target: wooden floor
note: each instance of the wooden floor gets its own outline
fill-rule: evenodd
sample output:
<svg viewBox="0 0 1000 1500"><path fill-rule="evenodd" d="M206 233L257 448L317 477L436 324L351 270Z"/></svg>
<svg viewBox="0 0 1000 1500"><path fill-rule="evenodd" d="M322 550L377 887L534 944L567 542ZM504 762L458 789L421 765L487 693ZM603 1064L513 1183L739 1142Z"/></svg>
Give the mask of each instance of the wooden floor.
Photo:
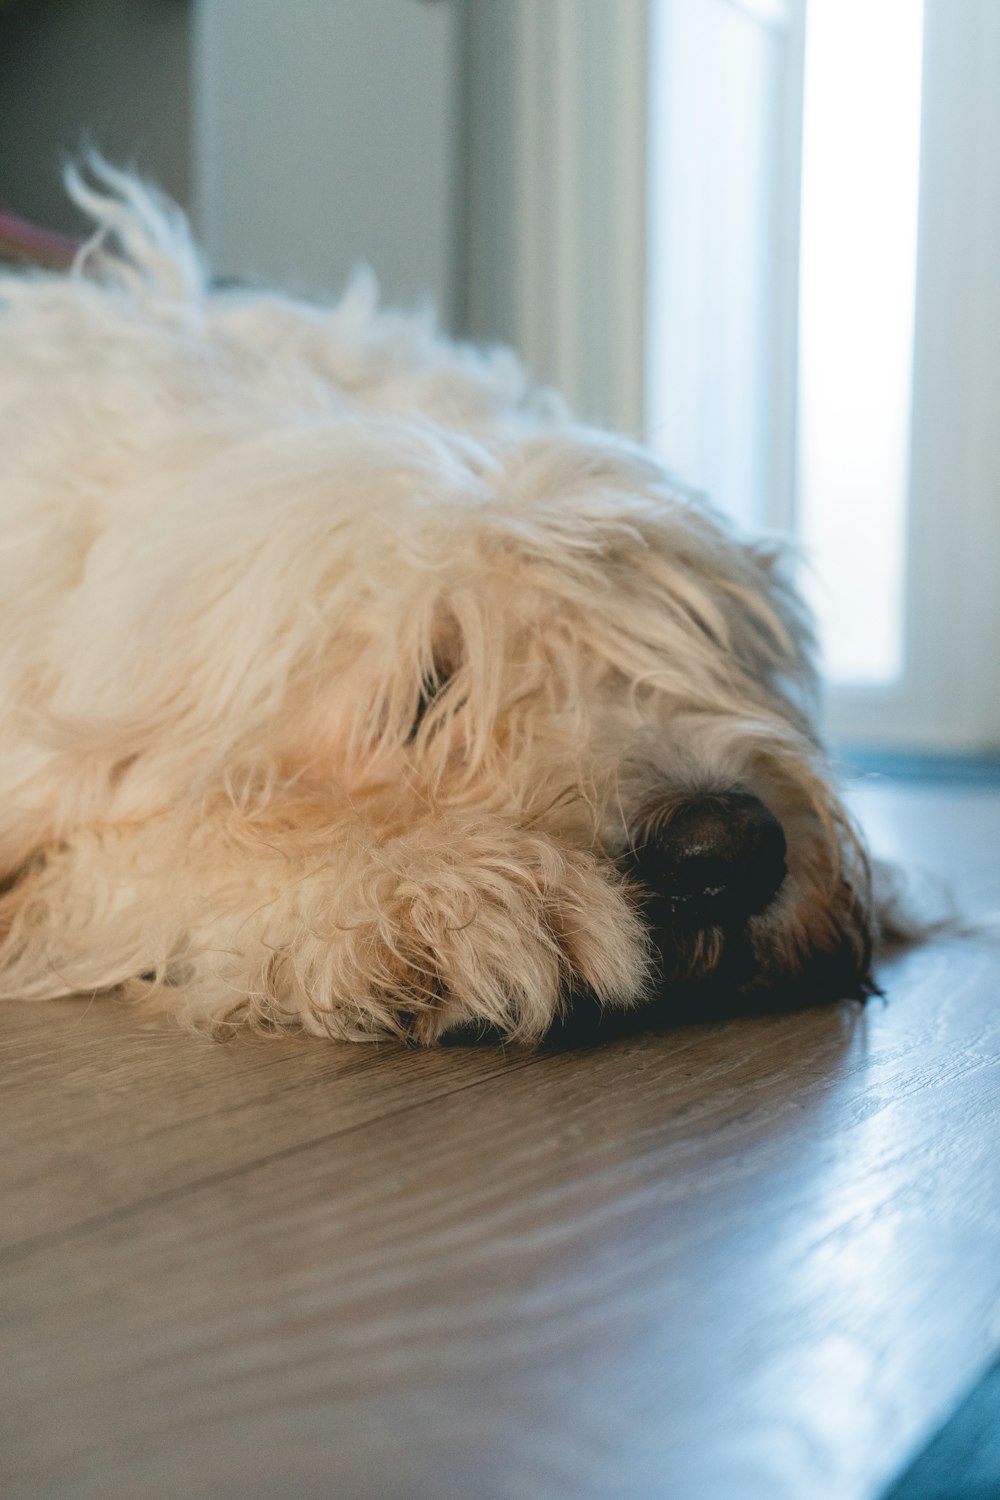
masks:
<svg viewBox="0 0 1000 1500"><path fill-rule="evenodd" d="M870 1500L928 1439L1000 1344L1000 949L983 939L942 942L885 967L888 1001L635 1036L583 1051L535 1055L478 1048L428 1052L296 1041L223 1044L132 1025L109 1005L11 1006L3 1015L0 1433L0 1491L5 1497L444 1500ZM950 870L969 906L1000 908L1000 799L994 793L871 786L857 800L881 848Z"/></svg>

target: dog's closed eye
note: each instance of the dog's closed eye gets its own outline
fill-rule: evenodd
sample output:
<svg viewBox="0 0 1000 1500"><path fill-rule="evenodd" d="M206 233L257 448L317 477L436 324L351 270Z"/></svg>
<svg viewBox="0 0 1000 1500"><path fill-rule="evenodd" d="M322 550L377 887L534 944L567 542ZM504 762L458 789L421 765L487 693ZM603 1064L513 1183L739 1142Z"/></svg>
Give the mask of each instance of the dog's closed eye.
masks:
<svg viewBox="0 0 1000 1500"><path fill-rule="evenodd" d="M435 663L432 672L424 676L421 683L419 695L409 737L410 741L414 739L432 706L441 696L453 675L451 671Z"/></svg>

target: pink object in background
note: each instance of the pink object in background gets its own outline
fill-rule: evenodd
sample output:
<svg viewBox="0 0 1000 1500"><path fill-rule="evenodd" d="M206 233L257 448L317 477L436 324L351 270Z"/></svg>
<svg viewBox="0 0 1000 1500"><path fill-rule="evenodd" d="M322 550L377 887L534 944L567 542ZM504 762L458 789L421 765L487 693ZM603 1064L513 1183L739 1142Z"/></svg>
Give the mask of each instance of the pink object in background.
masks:
<svg viewBox="0 0 1000 1500"><path fill-rule="evenodd" d="M0 261L22 262L52 269L65 269L70 265L83 244L81 240L39 227L14 215L0 210Z"/></svg>

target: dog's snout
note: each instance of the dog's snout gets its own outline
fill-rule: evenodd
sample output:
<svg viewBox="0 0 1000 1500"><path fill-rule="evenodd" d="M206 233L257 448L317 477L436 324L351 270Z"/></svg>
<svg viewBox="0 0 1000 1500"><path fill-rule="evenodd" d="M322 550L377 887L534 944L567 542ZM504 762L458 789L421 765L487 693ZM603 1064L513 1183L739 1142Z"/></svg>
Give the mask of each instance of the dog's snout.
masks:
<svg viewBox="0 0 1000 1500"><path fill-rule="evenodd" d="M733 925L765 910L778 894L787 874L785 835L778 819L757 796L738 787L729 792L692 798L672 807L669 816L645 818L632 854L632 871L653 897L668 904L673 919L696 926Z"/></svg>

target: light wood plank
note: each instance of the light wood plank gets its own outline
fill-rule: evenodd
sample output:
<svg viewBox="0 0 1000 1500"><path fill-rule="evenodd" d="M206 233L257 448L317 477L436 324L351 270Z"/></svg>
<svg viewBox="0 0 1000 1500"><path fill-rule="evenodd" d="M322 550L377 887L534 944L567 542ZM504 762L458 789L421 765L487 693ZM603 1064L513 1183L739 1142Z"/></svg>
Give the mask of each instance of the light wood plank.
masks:
<svg viewBox="0 0 1000 1500"><path fill-rule="evenodd" d="M371 1121L466 1087L532 1060L530 1053L493 1050L424 1051L395 1044L318 1043L305 1038L220 1041L164 1025L139 1026L112 1002L65 1001L48 1004L4 1005L0 1020L0 1138L5 1146L0 1162L0 1250L42 1241L135 1203L298 1148L304 1143L333 1139Z"/></svg>
<svg viewBox="0 0 1000 1500"><path fill-rule="evenodd" d="M3 1394L10 1480L32 1494L447 1496L822 1497L870 1496L919 1442L997 1343L1000 1272L998 969L993 954L939 947L897 968L891 1003L700 1028L555 1057L259 1167L243 1167L165 1203L144 1205L8 1266Z"/></svg>
<svg viewBox="0 0 1000 1500"><path fill-rule="evenodd" d="M8 1022L1 1173L18 1216L5 1223L0 1380L0 1491L18 1497L337 1496L339 1500L663 1500L870 1500L932 1432L1000 1343L1000 950L987 942L946 941L887 965L888 1000L633 1037L590 1049L529 1057L477 1049L430 1053L296 1043L221 1046L167 1031L134 1031L112 1007L19 1007ZM962 794L918 800L881 788L875 797L902 858L951 866L968 903L982 907L996 890L1000 799Z"/></svg>

